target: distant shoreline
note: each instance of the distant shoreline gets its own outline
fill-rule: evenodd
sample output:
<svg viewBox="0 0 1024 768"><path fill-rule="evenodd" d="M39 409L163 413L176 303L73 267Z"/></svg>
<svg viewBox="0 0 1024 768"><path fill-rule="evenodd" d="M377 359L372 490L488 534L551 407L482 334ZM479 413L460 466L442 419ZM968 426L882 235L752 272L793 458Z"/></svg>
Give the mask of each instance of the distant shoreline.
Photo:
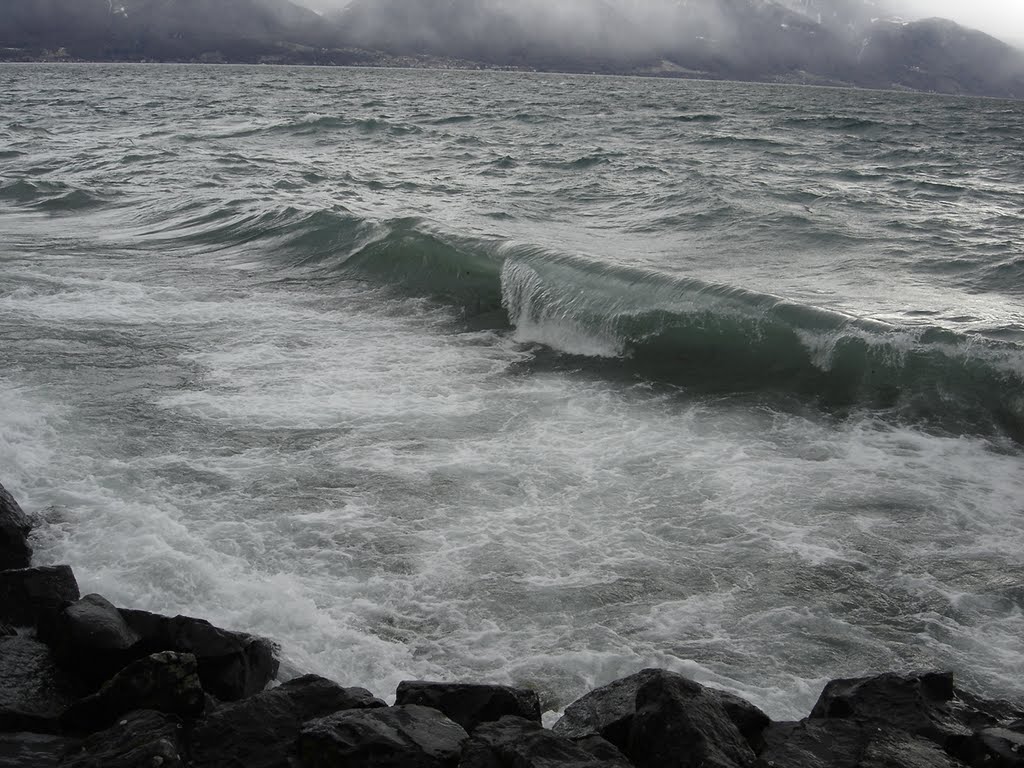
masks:
<svg viewBox="0 0 1024 768"><path fill-rule="evenodd" d="M786 86L956 98L982 99L1015 102L1024 101L1021 97L919 90L904 86L872 87L839 81L801 81L786 79L743 79L721 76L706 72L681 73L675 72L604 71L518 67L509 65L488 65L471 62L448 63L431 61L357 62L340 63L315 61L274 62L237 60L207 61L192 59L124 59L29 57L7 57L0 48L0 64L93 65L186 66L314 68L333 69L429 71L434 72L483 72L592 77L611 77L742 84L749 85ZM394 57L400 60L413 57Z"/></svg>

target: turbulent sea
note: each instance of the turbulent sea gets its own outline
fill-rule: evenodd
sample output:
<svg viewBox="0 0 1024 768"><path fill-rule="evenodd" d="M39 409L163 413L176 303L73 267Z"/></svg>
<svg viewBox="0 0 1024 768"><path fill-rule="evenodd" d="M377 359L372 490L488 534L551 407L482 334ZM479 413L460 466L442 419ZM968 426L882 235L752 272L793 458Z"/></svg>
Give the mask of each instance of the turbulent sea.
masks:
<svg viewBox="0 0 1024 768"><path fill-rule="evenodd" d="M459 679L530 685L554 713L592 686L655 665L743 694L778 718L806 715L825 679L893 669L950 668L979 694L1024 697L1024 103L779 86L532 74L200 66L0 65L0 479L40 520L34 542L39 563L71 562L83 586L125 606L194 615L278 640L288 674L311 670L387 697L402 678Z"/></svg>

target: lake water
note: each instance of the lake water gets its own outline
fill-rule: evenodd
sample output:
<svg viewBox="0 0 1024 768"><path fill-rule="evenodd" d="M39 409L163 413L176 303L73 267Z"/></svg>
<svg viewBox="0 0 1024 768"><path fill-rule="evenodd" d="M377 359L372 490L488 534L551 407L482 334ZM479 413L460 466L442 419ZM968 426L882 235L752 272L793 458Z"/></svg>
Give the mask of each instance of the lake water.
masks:
<svg viewBox="0 0 1024 768"><path fill-rule="evenodd" d="M34 536L38 563L71 562L83 587L126 606L194 615L278 640L288 674L310 670L388 697L402 678L478 680L532 686L554 712L591 687L653 664L744 695L778 719L806 715L826 679L894 669L953 668L962 684L990 696L1024 697L1024 103L767 85L510 73L131 65L0 65L0 479L41 522Z"/></svg>

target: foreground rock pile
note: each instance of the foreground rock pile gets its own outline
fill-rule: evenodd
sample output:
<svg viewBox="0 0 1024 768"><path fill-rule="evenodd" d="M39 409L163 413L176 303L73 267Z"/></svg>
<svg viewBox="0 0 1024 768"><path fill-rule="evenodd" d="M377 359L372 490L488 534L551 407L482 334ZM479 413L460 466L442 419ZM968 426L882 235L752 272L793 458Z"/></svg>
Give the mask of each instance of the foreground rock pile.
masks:
<svg viewBox="0 0 1024 768"><path fill-rule="evenodd" d="M892 674L828 683L809 717L797 722L774 722L747 701L664 670L648 669L595 690L570 705L552 729L542 728L539 699L533 691L490 685L405 682L398 687L394 707L370 694L311 674L268 689L278 670L275 646L266 639L220 629L203 620L117 608L99 595L82 596L69 566L30 567L29 519L0 485L0 766L83 768L490 768L829 768L1024 768L1024 710L1007 702L983 700L957 688L950 673Z"/></svg>

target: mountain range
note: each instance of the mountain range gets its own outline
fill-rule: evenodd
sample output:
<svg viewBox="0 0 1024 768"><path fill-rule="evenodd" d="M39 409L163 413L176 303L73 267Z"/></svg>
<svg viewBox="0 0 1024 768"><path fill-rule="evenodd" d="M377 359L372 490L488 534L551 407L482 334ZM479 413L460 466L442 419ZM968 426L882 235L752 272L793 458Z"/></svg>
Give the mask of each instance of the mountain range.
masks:
<svg viewBox="0 0 1024 768"><path fill-rule="evenodd" d="M191 61L363 65L471 66L845 85L1024 98L1024 53L990 36L941 18L904 22L879 0L466 0L354 0L339 10L319 13L287 0L2 0L7 9L0 16L0 60Z"/></svg>

